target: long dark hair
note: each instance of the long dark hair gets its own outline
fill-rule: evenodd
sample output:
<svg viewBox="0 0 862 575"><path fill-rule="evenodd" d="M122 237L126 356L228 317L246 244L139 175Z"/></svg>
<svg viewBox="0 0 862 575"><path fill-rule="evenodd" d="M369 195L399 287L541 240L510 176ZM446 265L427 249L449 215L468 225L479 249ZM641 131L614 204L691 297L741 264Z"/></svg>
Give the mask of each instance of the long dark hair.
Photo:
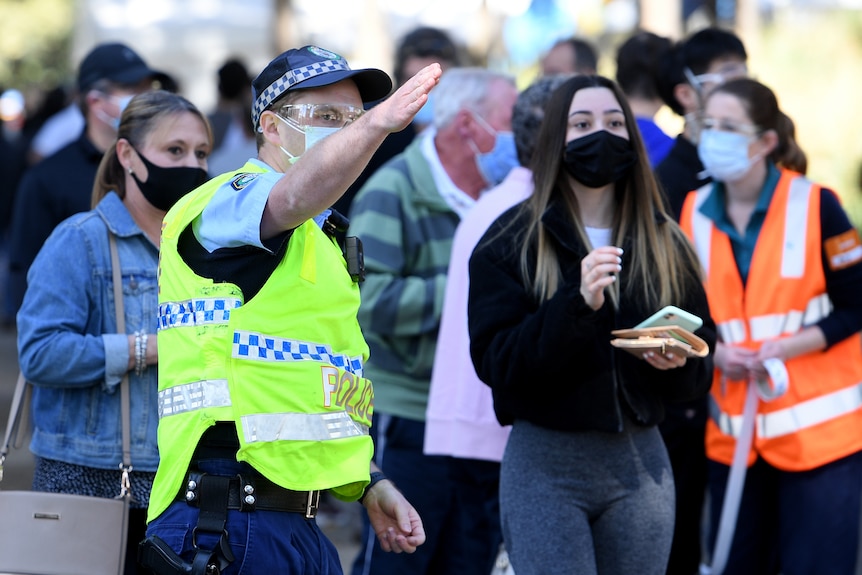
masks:
<svg viewBox="0 0 862 575"><path fill-rule="evenodd" d="M623 93L615 82L602 76L574 76L554 92L546 108L531 166L535 185L533 194L523 205L528 214L528 223L521 249L521 272L539 301L549 298L557 291L562 275L554 246L540 219L552 201L563 201L576 232L586 246L591 246L582 221L577 200L562 162L571 103L575 94L583 88L606 88L612 92L623 111L630 141L638 159L626 177L615 184L615 208L612 237L615 245L622 245L625 238L630 241L631 257L630 279L625 288L628 295L637 295L655 308L680 300L691 281L699 281L697 256L679 227L666 212L660 190L654 176L632 111ZM615 304L619 294L610 289L610 295ZM531 255L537 257L533 268Z"/></svg>
<svg viewBox="0 0 862 575"><path fill-rule="evenodd" d="M141 93L134 97L129 103L122 115L117 138L127 139L137 150L142 148L147 137L164 117L186 112L196 115L203 123L206 129L210 145L212 148L213 136L210 124L204 114L188 100L174 93L160 90ZM125 198L125 171L117 156L115 141L105 153L99 166L94 185L91 201L92 207L96 206L109 191L113 191L121 198Z"/></svg>

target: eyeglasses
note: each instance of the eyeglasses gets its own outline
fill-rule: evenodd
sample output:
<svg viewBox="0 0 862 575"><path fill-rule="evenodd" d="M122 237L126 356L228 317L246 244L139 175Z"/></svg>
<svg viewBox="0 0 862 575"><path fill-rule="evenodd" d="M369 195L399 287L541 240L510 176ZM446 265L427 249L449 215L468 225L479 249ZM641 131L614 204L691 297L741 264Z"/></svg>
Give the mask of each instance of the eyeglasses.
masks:
<svg viewBox="0 0 862 575"><path fill-rule="evenodd" d="M728 120L712 118L701 118L701 128L706 129L735 133L750 137L758 136L763 130L752 124L740 124Z"/></svg>
<svg viewBox="0 0 862 575"><path fill-rule="evenodd" d="M719 69L715 72L695 75L692 70L686 67L684 70L685 76L689 83L696 87L700 87L706 84L711 84L720 85L732 79L748 77L748 70L746 64L737 63L733 63Z"/></svg>
<svg viewBox="0 0 862 575"><path fill-rule="evenodd" d="M295 122L299 127L316 126L340 128L344 127L356 120L364 114L364 109L350 105L342 104L286 104L279 109L280 115L287 120Z"/></svg>

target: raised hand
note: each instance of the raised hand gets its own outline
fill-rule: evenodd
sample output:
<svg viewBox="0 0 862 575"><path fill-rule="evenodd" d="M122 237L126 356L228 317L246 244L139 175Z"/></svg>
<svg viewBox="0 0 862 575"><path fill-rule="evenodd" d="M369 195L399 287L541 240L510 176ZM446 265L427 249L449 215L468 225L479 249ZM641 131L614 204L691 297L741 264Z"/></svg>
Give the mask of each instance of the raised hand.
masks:
<svg viewBox="0 0 862 575"><path fill-rule="evenodd" d="M425 67L401 86L397 91L385 100L372 108L367 114L370 120L385 130L391 132L396 132L404 129L427 101L429 92L437 85L442 74L442 70L439 64L435 63Z"/></svg>

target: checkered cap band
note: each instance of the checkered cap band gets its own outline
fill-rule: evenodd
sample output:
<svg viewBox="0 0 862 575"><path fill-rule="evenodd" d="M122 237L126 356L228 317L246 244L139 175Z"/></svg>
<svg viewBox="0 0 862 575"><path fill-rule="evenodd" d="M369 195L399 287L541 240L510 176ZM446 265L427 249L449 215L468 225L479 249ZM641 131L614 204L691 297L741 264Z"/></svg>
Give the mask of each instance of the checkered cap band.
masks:
<svg viewBox="0 0 862 575"><path fill-rule="evenodd" d="M345 60L325 60L291 70L274 82L261 93L253 104L253 121L255 126L258 124L261 114L276 100L296 84L321 74L339 71L350 71L349 66Z"/></svg>

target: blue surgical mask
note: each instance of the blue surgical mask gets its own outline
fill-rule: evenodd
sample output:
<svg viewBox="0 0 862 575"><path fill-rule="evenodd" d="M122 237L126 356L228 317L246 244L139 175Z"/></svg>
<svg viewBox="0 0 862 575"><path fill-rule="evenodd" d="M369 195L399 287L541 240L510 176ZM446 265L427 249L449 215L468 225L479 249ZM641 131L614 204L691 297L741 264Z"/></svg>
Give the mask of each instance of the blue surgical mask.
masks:
<svg viewBox="0 0 862 575"><path fill-rule="evenodd" d="M292 129L302 132L305 138L305 144L304 151L307 151L325 137L340 130L342 128L314 126L299 126L293 121L284 118L277 114L276 115L279 119ZM286 150L282 145L280 148L288 157L291 164L295 163L300 157L292 154Z"/></svg>
<svg viewBox="0 0 862 575"><path fill-rule="evenodd" d="M433 100L435 91L429 92L427 101L414 117L413 122L418 125L417 128L424 127L433 124L434 115Z"/></svg>
<svg viewBox="0 0 862 575"><path fill-rule="evenodd" d="M517 157L517 153L513 132L499 132L495 130L478 114L474 114L474 118L487 130L495 136L495 145L489 152L481 153L473 140L468 141L474 152L478 169L489 186L495 186L504 180L511 170L520 165Z"/></svg>
<svg viewBox="0 0 862 575"><path fill-rule="evenodd" d="M480 171L486 181L492 186L496 185L502 182L512 169L519 166L513 132L497 132L494 148L490 152L478 154L476 158Z"/></svg>
<svg viewBox="0 0 862 575"><path fill-rule="evenodd" d="M758 157L749 158L748 150L751 137L743 134L713 129L706 129L701 132L698 148L698 154L707 172L713 179L723 182L732 182L737 181L746 175L752 164L757 161Z"/></svg>

